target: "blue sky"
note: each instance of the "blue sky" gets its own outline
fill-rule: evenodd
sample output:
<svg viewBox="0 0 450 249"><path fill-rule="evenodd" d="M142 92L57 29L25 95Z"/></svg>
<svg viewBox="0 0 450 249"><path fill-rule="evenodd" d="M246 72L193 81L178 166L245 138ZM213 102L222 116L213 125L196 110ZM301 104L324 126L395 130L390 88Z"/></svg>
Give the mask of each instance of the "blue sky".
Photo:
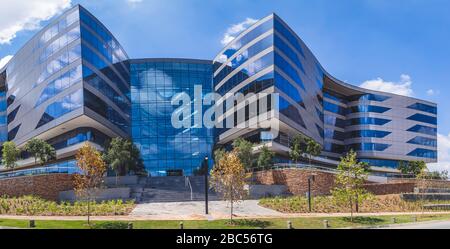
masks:
<svg viewBox="0 0 450 249"><path fill-rule="evenodd" d="M131 57L178 57L212 59L222 48L221 40L230 28L247 20L259 19L274 11L293 28L310 48L327 71L338 78L353 84L410 95L439 103L439 169L450 168L450 104L446 101L450 87L448 73L450 69L450 1L446 0L314 0L229 0L225 1L213 0L98 0L94 1L82 0L0 0L2 7L0 11L0 59L13 54L34 34L39 26L45 25L47 19L73 4L80 3L100 19L111 31L122 44Z"/></svg>

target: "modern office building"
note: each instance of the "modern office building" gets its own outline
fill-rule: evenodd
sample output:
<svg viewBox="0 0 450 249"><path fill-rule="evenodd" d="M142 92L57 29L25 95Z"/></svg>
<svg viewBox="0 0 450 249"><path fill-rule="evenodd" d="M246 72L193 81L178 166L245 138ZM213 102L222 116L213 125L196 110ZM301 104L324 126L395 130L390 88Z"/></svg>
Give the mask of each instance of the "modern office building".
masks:
<svg viewBox="0 0 450 249"><path fill-rule="evenodd" d="M422 160L426 162L437 162L437 104L418 99L364 89L339 81L326 72L308 48L292 29L274 13L262 19L242 33L222 50L214 60L214 90L221 94L240 92L245 94L263 92L279 94L279 103L275 105L278 115L271 116L272 122L279 122L279 137L273 137L264 129L234 129L226 128L218 130L218 144L228 145L237 137L243 137L257 143L266 143L276 153L278 162L289 162L289 147L291 138L299 133L313 139L323 146L323 153L314 161L327 165L335 165L341 156L351 149L357 152L359 161L367 162L376 169L396 168L401 161ZM234 107L222 116L226 119L236 117L236 112L239 108Z"/></svg>
<svg viewBox="0 0 450 249"><path fill-rule="evenodd" d="M131 106L130 95L128 57L118 42L112 35L98 20L82 7L76 6L54 20L40 31L17 52L1 74L6 75L3 80L7 89L6 93L7 111L7 140L12 141L21 149L31 138L39 138L47 141L56 148L57 161L52 163L52 169L71 172L76 171L74 156L79 147L85 142L89 142L101 150L106 139L119 136L130 137L130 110ZM25 154L25 159L19 162L19 167L35 167L35 161Z"/></svg>
<svg viewBox="0 0 450 249"><path fill-rule="evenodd" d="M3 170L2 177L20 174L37 174L41 172L77 172L74 154L85 141L103 150L106 141L114 137L131 138L141 150L147 171L152 175L192 175L201 165L205 157L211 158L213 147L229 145L239 136L257 143L265 143L276 153L276 162L289 162L288 152L291 138L300 133L320 143L324 149L321 156L314 159L318 164L336 165L338 158L351 148L357 151L359 159L379 168L395 168L400 161L422 160L429 162L436 162L437 104L412 98L362 89L335 79L325 71L311 52L290 27L274 14L267 16L243 32L220 52L213 61L189 59L129 59L125 51L105 26L79 4L52 21L21 48L6 66L0 70L0 141L13 141L21 148L33 137L45 139L57 149L57 160L43 167L37 165L27 154L13 173ZM268 112L251 112L247 106L229 106L216 118L224 123L244 108L247 123L257 116L259 122L277 123L279 135L275 136L266 128L207 128L203 127L174 128L171 123L171 115L177 107L171 103L172 97L179 92L187 92L192 98L192 107L203 101L194 96L194 86L202 86L202 96L213 91L221 95L240 93L268 93ZM197 116L193 114L183 118L193 121ZM280 98L273 100L271 93L277 93Z"/></svg>

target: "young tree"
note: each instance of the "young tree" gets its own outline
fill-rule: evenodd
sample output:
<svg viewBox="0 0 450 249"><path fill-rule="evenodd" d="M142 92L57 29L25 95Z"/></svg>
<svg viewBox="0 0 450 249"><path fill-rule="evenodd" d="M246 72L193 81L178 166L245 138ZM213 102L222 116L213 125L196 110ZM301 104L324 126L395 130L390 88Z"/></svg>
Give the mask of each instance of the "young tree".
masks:
<svg viewBox="0 0 450 249"><path fill-rule="evenodd" d="M257 166L262 169L267 169L273 165L273 158L275 154L274 152L270 151L268 147L265 144L261 149L257 162Z"/></svg>
<svg viewBox="0 0 450 249"><path fill-rule="evenodd" d="M75 174L75 191L78 196L87 200L88 207L87 214L88 220L87 220L90 225L90 205L92 201L95 201L95 196L98 190L103 182L103 178L105 174L107 168L105 163L102 158L101 153L93 147L87 143L78 150L76 155L76 159L78 167L81 171L81 174Z"/></svg>
<svg viewBox="0 0 450 249"><path fill-rule="evenodd" d="M306 154L308 155L309 163L311 166L312 157L314 157L319 156L322 151L322 146L314 140L310 138L307 138L306 141Z"/></svg>
<svg viewBox="0 0 450 249"><path fill-rule="evenodd" d="M410 172L408 173L415 175L413 176L417 176L422 173L427 169L426 163L423 161L411 161L413 162L409 162L408 164L410 168Z"/></svg>
<svg viewBox="0 0 450 249"><path fill-rule="evenodd" d="M290 150L289 154L291 159L296 163L302 158L304 153L306 152L304 144L304 139L301 135L297 134L292 139L290 145Z"/></svg>
<svg viewBox="0 0 450 249"><path fill-rule="evenodd" d="M29 140L25 146L25 150L29 153L32 154L35 160L35 164L37 164L37 160L39 159L40 160L40 164L43 165L48 162L56 158L56 152L54 148L44 140L36 138L32 138L34 139Z"/></svg>
<svg viewBox="0 0 450 249"><path fill-rule="evenodd" d="M398 168L401 172L403 174L408 174L412 175L416 177L425 169L426 169L426 163L423 161L411 161L409 162L402 162L400 163Z"/></svg>
<svg viewBox="0 0 450 249"><path fill-rule="evenodd" d="M368 175L368 170L365 164L357 162L356 154L352 149L343 159L342 157L337 169L338 171L335 182L336 186L332 191L332 194L337 204L348 205L351 213L351 220L353 223L353 207L364 200L371 196L363 187L363 185L367 179Z"/></svg>
<svg viewBox="0 0 450 249"><path fill-rule="evenodd" d="M16 147L15 143L11 141L8 141L3 143L2 154L2 162L8 170L9 169L13 169L16 167L16 163L19 158L20 154L20 150Z"/></svg>
<svg viewBox="0 0 450 249"><path fill-rule="evenodd" d="M230 222L234 221L233 220L233 204L240 201L244 199L247 193L244 187L245 183L246 174L245 169L238 156L235 150L229 153L225 153L218 163L217 162L211 172L211 181L210 179L211 186L215 191L223 196L223 199L230 202Z"/></svg>
<svg viewBox="0 0 450 249"><path fill-rule="evenodd" d="M242 138L237 138L233 143L233 147L237 154L237 155L246 169L251 169L254 163L254 159L253 148L254 144Z"/></svg>
<svg viewBox="0 0 450 249"><path fill-rule="evenodd" d="M129 140L118 137L112 139L105 154L103 156L104 161L108 164L111 169L115 171L116 175L116 186L117 184L119 176L123 176L127 174L131 171L133 171L137 173L141 173L144 169L143 161L142 160L139 149Z"/></svg>
<svg viewBox="0 0 450 249"><path fill-rule="evenodd" d="M423 169L422 167L419 163L415 163L419 166L415 166L419 169L421 169L421 171L416 174L416 181L417 181L416 185L419 189L419 195L420 193L420 189L424 190L429 188L432 183L432 176L430 175L426 166ZM425 196L424 194L420 195L420 201L421 205L422 213L424 212Z"/></svg>
<svg viewBox="0 0 450 249"><path fill-rule="evenodd" d="M223 148L219 148L215 150L214 153L214 162L217 163L221 160L221 159L226 153L226 152Z"/></svg>

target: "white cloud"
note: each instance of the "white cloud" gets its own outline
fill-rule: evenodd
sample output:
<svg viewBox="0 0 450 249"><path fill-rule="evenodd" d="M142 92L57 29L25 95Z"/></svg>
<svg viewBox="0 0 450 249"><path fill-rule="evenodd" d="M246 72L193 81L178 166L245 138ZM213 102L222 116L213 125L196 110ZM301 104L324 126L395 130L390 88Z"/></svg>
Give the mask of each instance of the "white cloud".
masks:
<svg viewBox="0 0 450 249"><path fill-rule="evenodd" d="M12 55L8 55L0 59L0 69L4 67L2 66L4 66L11 60L13 56Z"/></svg>
<svg viewBox="0 0 450 249"><path fill-rule="evenodd" d="M438 134L438 162L436 163L432 163L428 164L428 167L430 171L439 171L448 170L450 173L450 133L446 136L441 134Z"/></svg>
<svg viewBox="0 0 450 249"><path fill-rule="evenodd" d="M413 96L414 93L412 89L412 81L410 76L403 73L400 77L400 81L398 82L393 82L385 81L381 78L379 78L372 80L366 81L361 84L360 87L373 90L386 92L407 96Z"/></svg>
<svg viewBox="0 0 450 249"><path fill-rule="evenodd" d="M222 45L226 45L236 38L236 36L249 27L259 21L251 18L246 18L246 20L240 23L232 25L232 26L228 28L224 35L222 40L221 41Z"/></svg>
<svg viewBox="0 0 450 249"><path fill-rule="evenodd" d="M25 30L35 30L40 28L40 23L47 20L60 13L65 9L71 6L71 0L16 0L12 1L6 0L0 0L0 44L9 44L16 36L18 32Z"/></svg>
<svg viewBox="0 0 450 249"><path fill-rule="evenodd" d="M441 94L440 93L440 91L438 90L430 89L428 90L427 90L426 94L429 96L433 96Z"/></svg>

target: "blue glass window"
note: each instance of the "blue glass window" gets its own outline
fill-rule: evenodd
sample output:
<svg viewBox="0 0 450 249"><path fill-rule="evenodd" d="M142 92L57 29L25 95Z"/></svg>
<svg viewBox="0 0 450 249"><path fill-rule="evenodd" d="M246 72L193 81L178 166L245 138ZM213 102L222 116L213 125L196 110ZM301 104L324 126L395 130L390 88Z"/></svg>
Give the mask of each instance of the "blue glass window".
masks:
<svg viewBox="0 0 450 249"><path fill-rule="evenodd" d="M73 111L82 107L82 102L83 98L81 89L75 92L70 94L55 102L49 105L37 125L36 129L48 123L69 113Z"/></svg>
<svg viewBox="0 0 450 249"><path fill-rule="evenodd" d="M283 77L278 73L275 73L275 83L278 88L283 92L294 100L300 105L304 108L306 109L302 98L299 93L297 89L293 86L292 86L290 82Z"/></svg>
<svg viewBox="0 0 450 249"><path fill-rule="evenodd" d="M275 53L275 64L278 68L284 72L295 82L300 85L304 85L298 72L294 67L285 60L277 53ZM304 72L302 67L301 64L300 65L296 65Z"/></svg>
<svg viewBox="0 0 450 249"><path fill-rule="evenodd" d="M324 110L327 111L338 114L344 116L346 115L346 108L340 106L326 101L324 101Z"/></svg>
<svg viewBox="0 0 450 249"><path fill-rule="evenodd" d="M425 158L429 158L433 159L437 158L437 151L433 150L424 149L420 148L418 148L412 151L413 152L408 153L408 156L420 157Z"/></svg>
<svg viewBox="0 0 450 249"><path fill-rule="evenodd" d="M359 106L354 106L349 108L350 113L360 113L364 112L383 113L391 109L392 108L383 107L379 106L367 105L357 105Z"/></svg>
<svg viewBox="0 0 450 249"><path fill-rule="evenodd" d="M415 103L415 104L408 106L408 108L422 111L434 114L437 114L437 107L428 105L426 104L419 103Z"/></svg>
<svg viewBox="0 0 450 249"><path fill-rule="evenodd" d="M423 134L435 136L437 135L437 128L434 128L420 125L416 125L407 130L409 131Z"/></svg>
<svg viewBox="0 0 450 249"><path fill-rule="evenodd" d="M43 103L49 99L57 95L66 89L77 83L81 82L81 73L82 75L81 69L81 65L79 65L79 66L72 69L67 72L61 76L49 83L48 84L47 86L43 91L39 99L36 104L36 107Z"/></svg>
<svg viewBox="0 0 450 249"><path fill-rule="evenodd" d="M382 126L392 121L391 120L378 118L368 117L359 117L361 118L357 118L349 119L347 122L349 126L356 125L378 125Z"/></svg>
<svg viewBox="0 0 450 249"><path fill-rule="evenodd" d="M324 144L324 151L330 152L333 153L341 154L345 153L345 146L343 145L332 143L328 141L325 141Z"/></svg>
<svg viewBox="0 0 450 249"><path fill-rule="evenodd" d="M324 115L324 123L327 125L329 125L341 128L345 128L346 124L346 121L335 116L331 115Z"/></svg>
<svg viewBox="0 0 450 249"><path fill-rule="evenodd" d="M382 102L388 99L390 99L390 97L376 94L367 94L363 95L357 95L349 97L349 101L375 101Z"/></svg>
<svg viewBox="0 0 450 249"><path fill-rule="evenodd" d="M341 141L345 140L345 133L343 132L337 131L333 129L327 128L325 128L324 131L324 136L326 139L330 139L341 140Z"/></svg>
<svg viewBox="0 0 450 249"><path fill-rule="evenodd" d="M52 26L51 26L43 33L39 39L39 41L37 44L37 48L44 46L44 45L54 37L55 37L60 33L62 32L71 25L79 20L79 14L78 10L76 10L66 15L66 17L61 19L60 21Z"/></svg>
<svg viewBox="0 0 450 249"><path fill-rule="evenodd" d="M14 128L8 132L8 141L10 141L14 140L20 128L21 124L18 125Z"/></svg>
<svg viewBox="0 0 450 249"><path fill-rule="evenodd" d="M243 67L240 72L238 72L235 74L224 83L220 88L222 88L231 89L252 76L272 65L273 65L273 52L270 53L266 55L265 55L259 59ZM214 79L215 83L220 83L216 81L216 78Z"/></svg>
<svg viewBox="0 0 450 249"><path fill-rule="evenodd" d="M80 30L78 25L71 30L66 33L48 45L47 46L42 52L40 56L40 63L44 63L49 57L58 52L62 49L65 48L71 43L76 40L80 38Z"/></svg>
<svg viewBox="0 0 450 249"><path fill-rule="evenodd" d="M43 71L40 75L35 85L33 86L35 87L47 79L51 76L81 57L81 47L77 45L70 50L62 53L60 56L55 59L54 59L47 63L47 65Z"/></svg>
<svg viewBox="0 0 450 249"><path fill-rule="evenodd" d="M281 97L279 97L279 112L283 114L287 117L293 121L297 123L303 127L306 128L306 126L302 118L299 113L298 109L293 105L283 98Z"/></svg>
<svg viewBox="0 0 450 249"><path fill-rule="evenodd" d="M263 34L273 28L273 21L274 20L270 19L260 24L255 28L243 36L239 39L232 42L229 47L220 57L222 57L224 62L230 58L241 48L259 36Z"/></svg>
<svg viewBox="0 0 450 249"><path fill-rule="evenodd" d="M422 145L426 146L437 147L437 141L438 140L434 139L423 137L418 136L408 141L407 143Z"/></svg>
<svg viewBox="0 0 450 249"><path fill-rule="evenodd" d="M105 118L126 133L129 133L129 121L122 117L122 115L120 114L98 97L89 91L85 89L84 92L84 102L86 107L92 110Z"/></svg>
<svg viewBox="0 0 450 249"><path fill-rule="evenodd" d="M351 131L347 133L348 138L369 137L367 138L383 138L391 134L391 132L374 130L358 130L356 131Z"/></svg>
<svg viewBox="0 0 450 249"><path fill-rule="evenodd" d="M281 38L276 35L275 34L275 39L274 37L276 47L281 50L281 52L291 60L296 66L300 68L300 69L304 74L304 70L302 66L301 60L295 51L290 48Z"/></svg>
<svg viewBox="0 0 450 249"><path fill-rule="evenodd" d="M20 105L10 113L8 114L7 119L7 123L9 124L14 121L19 110L21 106Z"/></svg>
<svg viewBox="0 0 450 249"><path fill-rule="evenodd" d="M345 104L346 102L347 104L346 98L345 100L345 96L342 95L337 93L331 92L328 90L326 92L325 90L323 94L325 99L326 98Z"/></svg>
<svg viewBox="0 0 450 249"><path fill-rule="evenodd" d="M289 42L290 44L294 46L299 53L304 57L304 53L301 45L299 40L293 32L292 32L281 23L281 22L277 17L274 21L275 29L276 30L282 34Z"/></svg>
<svg viewBox="0 0 450 249"><path fill-rule="evenodd" d="M384 167L393 168L395 169L399 167L400 161L391 160L373 159L359 159L360 162L368 163L371 166L380 167Z"/></svg>
<svg viewBox="0 0 450 249"><path fill-rule="evenodd" d="M221 70L215 77L215 82L218 82L217 83L221 81L229 74L243 64L249 60L247 59L249 59L263 51L273 45L273 40L272 36L269 36L259 41L250 47L246 50L242 52Z"/></svg>
<svg viewBox="0 0 450 249"><path fill-rule="evenodd" d="M356 144L352 144L348 146L349 148L354 150L357 151L369 151L367 152L374 151L383 151L392 145L387 144L371 143L358 143Z"/></svg>
<svg viewBox="0 0 450 249"><path fill-rule="evenodd" d="M436 125L437 125L437 118L435 117L425 115L421 114L415 114L411 116L406 119L417 121L431 124Z"/></svg>

